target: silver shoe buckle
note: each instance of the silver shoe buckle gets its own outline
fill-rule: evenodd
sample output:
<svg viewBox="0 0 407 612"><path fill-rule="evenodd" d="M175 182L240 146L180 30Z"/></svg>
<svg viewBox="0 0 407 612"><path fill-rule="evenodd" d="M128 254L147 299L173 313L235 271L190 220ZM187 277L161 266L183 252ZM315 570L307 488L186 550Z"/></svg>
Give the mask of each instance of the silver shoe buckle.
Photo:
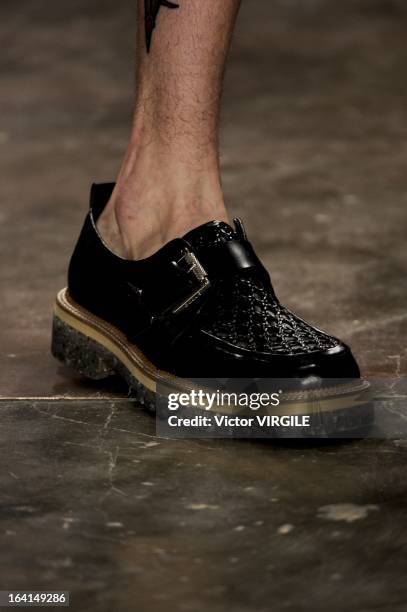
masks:
<svg viewBox="0 0 407 612"><path fill-rule="evenodd" d="M203 294L210 286L210 281L205 269L199 261L195 254L190 251L186 251L185 253L177 263L178 264L184 261L188 267L185 271L188 275L192 274L199 283L197 288L182 303L177 305L172 311L175 315L187 307Z"/></svg>

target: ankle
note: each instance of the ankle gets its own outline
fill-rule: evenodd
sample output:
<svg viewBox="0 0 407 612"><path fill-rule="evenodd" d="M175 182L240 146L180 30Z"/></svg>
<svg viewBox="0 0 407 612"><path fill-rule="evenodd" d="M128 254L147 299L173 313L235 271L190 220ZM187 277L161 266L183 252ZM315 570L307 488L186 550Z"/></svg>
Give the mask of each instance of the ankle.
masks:
<svg viewBox="0 0 407 612"><path fill-rule="evenodd" d="M140 259L153 254L167 242L183 235L190 230L213 219L228 221L217 164L209 165L208 160L204 160L203 168L198 169L178 162L174 164L171 158L165 162L161 159L142 161L138 158L137 162L130 171L129 159L124 164L110 201L98 222L98 228L104 240L113 251L119 255L131 259Z"/></svg>
<svg viewBox="0 0 407 612"><path fill-rule="evenodd" d="M129 258L136 259L146 257L152 254L172 239L181 237L190 230L213 219L228 220L221 193L216 194L198 190L190 191L174 191L167 189L150 192L135 187L132 194L132 189L126 189L122 194L119 188L111 203L119 232L126 253Z"/></svg>

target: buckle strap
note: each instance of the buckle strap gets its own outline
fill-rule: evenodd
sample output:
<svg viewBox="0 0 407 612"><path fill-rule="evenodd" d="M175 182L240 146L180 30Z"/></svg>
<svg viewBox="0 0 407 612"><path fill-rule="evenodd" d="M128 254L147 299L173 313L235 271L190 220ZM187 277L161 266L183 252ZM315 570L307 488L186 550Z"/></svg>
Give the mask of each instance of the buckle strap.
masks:
<svg viewBox="0 0 407 612"><path fill-rule="evenodd" d="M184 326L184 321L188 316L189 307L206 293L210 286L210 281L206 270L188 243L181 239L177 239L167 245L157 253L146 260L132 263L135 281L126 283L130 287L137 300L137 311L134 323L135 328L132 337L136 338L153 327L164 323L168 326L170 319L180 320L180 325ZM186 316L179 316L185 311Z"/></svg>
<svg viewBox="0 0 407 612"><path fill-rule="evenodd" d="M269 281L268 274L255 253L250 243L246 240L229 240L220 245L208 247L200 252L199 257L190 244L182 239L177 239L165 246L157 253L146 260L132 263L134 267L136 283L128 283L137 299L137 312L134 323L135 328L131 336L135 339L145 334L155 333L161 330L174 339L184 332L196 319L204 303L203 297L211 286L211 280L226 278L249 271Z"/></svg>
<svg viewBox="0 0 407 612"><path fill-rule="evenodd" d="M270 282L270 278L267 271L256 254L250 242L246 239L238 240L232 239L207 249L202 255L201 261L211 278L221 277L226 278L236 274L242 274L250 271L261 277L263 281Z"/></svg>

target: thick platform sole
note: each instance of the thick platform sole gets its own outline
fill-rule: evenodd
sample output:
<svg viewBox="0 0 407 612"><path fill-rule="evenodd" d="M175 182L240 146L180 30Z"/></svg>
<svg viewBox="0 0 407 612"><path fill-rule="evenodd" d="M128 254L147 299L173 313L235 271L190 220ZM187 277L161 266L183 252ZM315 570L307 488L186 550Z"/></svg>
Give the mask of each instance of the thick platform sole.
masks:
<svg viewBox="0 0 407 612"><path fill-rule="evenodd" d="M155 412L157 390L168 389L174 392L188 392L196 387L193 382L176 377L169 373L158 369L143 355L136 345L130 343L121 331L75 303L70 297L67 289L63 289L57 296L54 311L52 338L52 354L67 366L84 376L94 380L100 380L115 375L122 377L128 384L136 400L149 410ZM374 416L372 403L368 395L369 384L363 380L306 392L286 392L279 407L273 410L273 414L292 416L310 415L312 424L309 434L314 433L320 437L349 432L363 431L373 423ZM233 408L228 410L221 408L224 414L233 412Z"/></svg>

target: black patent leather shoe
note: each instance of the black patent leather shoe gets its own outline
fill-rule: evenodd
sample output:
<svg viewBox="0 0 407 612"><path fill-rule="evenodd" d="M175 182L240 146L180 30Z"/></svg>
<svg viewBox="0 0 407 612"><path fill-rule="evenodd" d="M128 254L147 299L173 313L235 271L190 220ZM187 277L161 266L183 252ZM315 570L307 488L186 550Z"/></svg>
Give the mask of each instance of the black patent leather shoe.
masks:
<svg viewBox="0 0 407 612"><path fill-rule="evenodd" d="M187 386L193 379L279 379L288 396L295 399L295 410L339 413L357 410L362 421L370 418L362 396L368 384L361 379L358 366L349 348L338 340L307 323L280 304L271 285L270 278L247 238L242 222L235 218L234 228L223 222L212 221L165 245L157 253L143 260L131 261L117 256L105 245L96 228L96 223L110 197L114 184L92 185L90 209L69 265L68 284L57 296L54 316L52 350L56 357L88 377L98 379L117 374L122 375L143 402L151 406L158 384Z"/></svg>

